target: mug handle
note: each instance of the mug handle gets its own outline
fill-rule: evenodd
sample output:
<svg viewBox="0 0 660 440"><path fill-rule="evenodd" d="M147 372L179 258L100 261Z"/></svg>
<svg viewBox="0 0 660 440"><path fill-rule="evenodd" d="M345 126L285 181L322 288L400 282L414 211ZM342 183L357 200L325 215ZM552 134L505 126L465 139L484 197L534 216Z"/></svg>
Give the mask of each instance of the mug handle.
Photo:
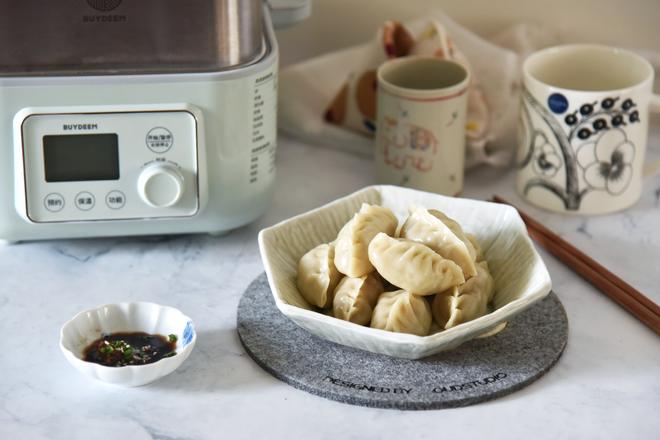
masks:
<svg viewBox="0 0 660 440"><path fill-rule="evenodd" d="M643 176L646 177L652 176L660 173L660 160L656 160L649 163L644 164L643 171ZM649 109L651 112L655 112L660 113L660 95L656 94L652 94Z"/></svg>

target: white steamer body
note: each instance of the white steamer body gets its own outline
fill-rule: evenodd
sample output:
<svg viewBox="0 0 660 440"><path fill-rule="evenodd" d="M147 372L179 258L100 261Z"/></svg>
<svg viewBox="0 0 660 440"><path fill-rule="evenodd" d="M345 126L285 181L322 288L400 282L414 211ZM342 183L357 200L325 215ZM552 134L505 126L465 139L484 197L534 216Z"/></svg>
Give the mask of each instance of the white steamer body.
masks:
<svg viewBox="0 0 660 440"><path fill-rule="evenodd" d="M272 28L267 18L265 34L267 50L263 57L253 64L231 70L203 73L46 77L0 77L0 207L0 239L15 241L66 238L183 233L221 233L253 221L267 209L271 195L275 173L277 84L278 51ZM123 219L105 219L35 222L25 215L26 200L22 151L21 125L26 115L43 112L49 114L159 111L186 110L195 117L197 149L197 177L185 184L196 185L198 200L197 210L190 215L176 217L155 215ZM97 196L97 203L102 203L102 194Z"/></svg>

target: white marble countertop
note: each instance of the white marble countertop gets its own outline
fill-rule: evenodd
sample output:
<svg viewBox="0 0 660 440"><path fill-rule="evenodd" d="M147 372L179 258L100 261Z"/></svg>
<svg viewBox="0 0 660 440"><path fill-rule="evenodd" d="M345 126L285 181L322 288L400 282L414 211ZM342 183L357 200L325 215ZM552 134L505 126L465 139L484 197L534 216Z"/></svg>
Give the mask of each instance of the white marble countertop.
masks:
<svg viewBox="0 0 660 440"><path fill-rule="evenodd" d="M497 439L526 438L545 439L570 438L658 438L660 430L660 340L658 336L543 250L557 293L567 310L570 328L568 346L558 364L544 377L522 390L497 400L461 409L413 412L371 409L329 401L293 388L264 373L245 353L236 335L236 308L243 289L262 271L256 238L257 230L374 182L370 162L340 152L315 148L283 137L278 154L278 178L273 205L263 219L223 237L197 236L72 240L0 246L0 439L160 439L351 438L410 439L467 437ZM151 385L126 390L84 378L65 361L57 346L60 325L80 310L104 303L143 299L177 307L194 319L199 335L197 346L185 364L173 374ZM658 264L660 260L660 176L647 178L641 202L622 214L592 218L564 217L536 210L524 204L513 192L513 172L481 168L468 173L464 197L486 198L495 193L506 196L660 303ZM660 125L657 117L652 127L649 158L660 158Z"/></svg>

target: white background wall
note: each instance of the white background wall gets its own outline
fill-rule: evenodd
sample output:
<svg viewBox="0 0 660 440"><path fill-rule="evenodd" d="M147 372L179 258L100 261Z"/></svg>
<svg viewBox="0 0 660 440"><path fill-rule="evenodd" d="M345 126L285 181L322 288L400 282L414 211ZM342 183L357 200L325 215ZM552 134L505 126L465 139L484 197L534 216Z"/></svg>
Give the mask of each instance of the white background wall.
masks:
<svg viewBox="0 0 660 440"><path fill-rule="evenodd" d="M355 44L370 38L381 23L387 19L403 20L424 15L427 11L439 8L456 21L481 35L486 36L517 22L542 23L555 29L565 42L595 42L620 46L660 51L660 0L452 0L313 0L313 16L302 24L278 32L283 65L315 55Z"/></svg>

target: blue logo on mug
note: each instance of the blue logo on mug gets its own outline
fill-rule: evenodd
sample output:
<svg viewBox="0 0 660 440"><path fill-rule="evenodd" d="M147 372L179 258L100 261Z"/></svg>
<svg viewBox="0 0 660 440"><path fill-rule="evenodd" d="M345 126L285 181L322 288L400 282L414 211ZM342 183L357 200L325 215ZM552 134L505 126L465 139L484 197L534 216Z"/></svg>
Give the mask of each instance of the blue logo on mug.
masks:
<svg viewBox="0 0 660 440"><path fill-rule="evenodd" d="M568 102L567 98L563 95L559 93L552 93L548 98L548 106L553 113L557 114L561 114L565 112L568 108Z"/></svg>

